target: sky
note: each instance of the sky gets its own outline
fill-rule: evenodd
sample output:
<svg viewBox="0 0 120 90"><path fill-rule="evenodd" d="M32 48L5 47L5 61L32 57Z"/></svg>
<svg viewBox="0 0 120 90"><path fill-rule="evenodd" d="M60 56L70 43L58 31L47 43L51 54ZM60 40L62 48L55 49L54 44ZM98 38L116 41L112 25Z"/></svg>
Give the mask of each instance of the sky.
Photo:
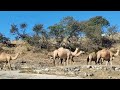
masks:
<svg viewBox="0 0 120 90"><path fill-rule="evenodd" d="M56 24L54 23L58 23L62 18L63 20L63 17L70 16L74 17L75 20L81 21L88 20L93 17L97 16L101 16L106 19L110 22L110 25L117 25L119 29L120 27L120 11L0 11L0 32L7 37L9 37L12 41L14 38L14 37L10 32L11 24L15 24L18 25L22 23L26 23L28 25L26 31L27 29L27 33L30 34L32 33L32 29L35 24L43 24L45 29L46 29L50 26Z"/></svg>

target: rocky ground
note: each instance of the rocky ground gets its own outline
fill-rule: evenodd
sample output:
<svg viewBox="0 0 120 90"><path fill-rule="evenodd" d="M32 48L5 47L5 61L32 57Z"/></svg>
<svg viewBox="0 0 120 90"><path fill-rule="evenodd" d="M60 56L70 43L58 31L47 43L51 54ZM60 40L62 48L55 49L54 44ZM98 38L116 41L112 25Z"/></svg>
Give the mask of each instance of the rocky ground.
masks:
<svg viewBox="0 0 120 90"><path fill-rule="evenodd" d="M16 70L18 71L0 71L0 79L80 79L80 77L73 77L63 76L53 75L41 74L37 74L31 73L33 74L27 73L18 73L21 71Z"/></svg>
<svg viewBox="0 0 120 90"><path fill-rule="evenodd" d="M79 57L75 58L74 57L75 62L74 65L64 66L53 66L52 61L53 60L48 59L45 55L37 53L35 54L30 53L28 54L17 59L18 60L11 61L12 66L13 70L11 71L6 70L1 70L0 73L0 79L120 79L120 56L116 57L113 62L113 66L105 66L105 62L104 61L103 65L94 65L94 61L92 64L93 65L86 65L86 59L87 55L83 55Z"/></svg>

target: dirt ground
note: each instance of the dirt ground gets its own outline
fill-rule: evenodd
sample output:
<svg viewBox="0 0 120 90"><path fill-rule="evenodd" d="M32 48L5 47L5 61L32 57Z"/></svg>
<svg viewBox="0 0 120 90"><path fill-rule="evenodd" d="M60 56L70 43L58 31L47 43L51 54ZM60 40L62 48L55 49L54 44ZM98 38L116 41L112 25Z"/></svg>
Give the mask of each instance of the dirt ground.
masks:
<svg viewBox="0 0 120 90"><path fill-rule="evenodd" d="M87 55L82 55L78 57L75 57L74 60L75 61L74 65L64 66L53 66L52 60L48 59L46 54L42 53L36 53L28 52L28 53L24 55L20 55L18 58L18 59L11 61L11 66L12 64L13 71L6 70L8 71L2 70L0 72L0 79L120 79L120 56L116 57L113 62L113 66L103 66L105 65L105 61L102 66L96 65L95 66L93 61L92 65L86 65L86 61ZM29 70L24 68L28 67L27 68L31 69ZM39 72L36 73L37 69Z"/></svg>
<svg viewBox="0 0 120 90"><path fill-rule="evenodd" d="M34 74L22 73L18 73L21 72L17 70L15 71L0 71L0 79L82 79L79 77L74 77L62 76L54 75L40 74Z"/></svg>

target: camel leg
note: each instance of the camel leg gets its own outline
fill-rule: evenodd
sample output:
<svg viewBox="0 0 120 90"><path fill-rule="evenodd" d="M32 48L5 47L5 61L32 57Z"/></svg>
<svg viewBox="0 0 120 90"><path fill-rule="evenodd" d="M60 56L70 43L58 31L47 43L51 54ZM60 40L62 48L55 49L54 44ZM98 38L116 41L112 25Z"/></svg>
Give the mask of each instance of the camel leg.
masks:
<svg viewBox="0 0 120 90"><path fill-rule="evenodd" d="M108 65L108 61L106 61L106 67Z"/></svg>
<svg viewBox="0 0 120 90"><path fill-rule="evenodd" d="M55 59L53 59L53 64L55 67Z"/></svg>
<svg viewBox="0 0 120 90"><path fill-rule="evenodd" d="M71 64L75 65L74 64L73 56L70 61L70 65L73 65Z"/></svg>
<svg viewBox="0 0 120 90"><path fill-rule="evenodd" d="M97 65L97 61L95 59L95 65Z"/></svg>
<svg viewBox="0 0 120 90"><path fill-rule="evenodd" d="M112 62L113 58L114 57L110 58L110 63L112 67Z"/></svg>
<svg viewBox="0 0 120 90"><path fill-rule="evenodd" d="M5 64L4 63L2 69L6 68L6 61Z"/></svg>
<svg viewBox="0 0 120 90"><path fill-rule="evenodd" d="M60 66L61 62L61 59L58 58L57 60L57 64L56 65Z"/></svg>
<svg viewBox="0 0 120 90"><path fill-rule="evenodd" d="M10 71L11 69L11 65L9 60L8 59L8 65Z"/></svg>
<svg viewBox="0 0 120 90"><path fill-rule="evenodd" d="M67 67L69 63L69 59L67 57Z"/></svg>
<svg viewBox="0 0 120 90"><path fill-rule="evenodd" d="M112 61L110 61L111 67L112 65Z"/></svg>
<svg viewBox="0 0 120 90"><path fill-rule="evenodd" d="M97 63L99 63L100 59L100 57L97 57Z"/></svg>
<svg viewBox="0 0 120 90"><path fill-rule="evenodd" d="M91 66L91 59L89 62Z"/></svg>
<svg viewBox="0 0 120 90"><path fill-rule="evenodd" d="M60 64L63 65L63 59L60 59L61 63L60 61Z"/></svg>
<svg viewBox="0 0 120 90"><path fill-rule="evenodd" d="M89 56L87 59L87 66L89 61Z"/></svg>
<svg viewBox="0 0 120 90"><path fill-rule="evenodd" d="M64 65L65 67L66 65L66 60L68 59L65 59L63 63Z"/></svg>
<svg viewBox="0 0 120 90"><path fill-rule="evenodd" d="M3 64L3 65L1 69L6 70L8 69L6 69L8 61L7 63L7 61L1 64Z"/></svg>
<svg viewBox="0 0 120 90"><path fill-rule="evenodd" d="M70 58L68 54L67 57L67 67L69 63L69 58Z"/></svg>
<svg viewBox="0 0 120 90"><path fill-rule="evenodd" d="M4 67L4 63L2 62L0 63L1 65L1 69L2 71Z"/></svg>
<svg viewBox="0 0 120 90"><path fill-rule="evenodd" d="M102 57L101 60L100 64L102 65L102 64L104 60Z"/></svg>

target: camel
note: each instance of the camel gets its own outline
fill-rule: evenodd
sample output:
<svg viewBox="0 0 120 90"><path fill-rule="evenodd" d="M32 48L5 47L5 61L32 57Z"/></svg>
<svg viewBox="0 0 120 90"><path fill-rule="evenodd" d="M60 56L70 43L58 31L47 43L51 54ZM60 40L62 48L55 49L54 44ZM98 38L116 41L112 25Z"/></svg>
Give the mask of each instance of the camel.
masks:
<svg viewBox="0 0 120 90"><path fill-rule="evenodd" d="M97 52L97 63L101 62L100 63L102 64L104 60L106 61L106 65L108 65L108 62L110 65L110 62L112 66L113 53L109 50L107 49L103 49Z"/></svg>
<svg viewBox="0 0 120 90"><path fill-rule="evenodd" d="M61 61L61 65L64 58L66 62L67 60L67 66L68 64L68 59L70 59L74 57L78 51L78 48L75 48L77 49L73 52L68 49L66 49L62 47L58 48L60 49L55 50L51 53L48 55L51 56L51 59L53 56L53 62L55 66L55 62L56 58L60 59ZM50 54L51 54L52 55L50 55Z"/></svg>
<svg viewBox="0 0 120 90"><path fill-rule="evenodd" d="M53 59L53 63L55 67L55 62L57 57L61 62L62 65L63 59L66 63L67 60L67 64L68 66L68 61L70 58L70 64L75 61L72 59L75 57L77 57L83 53L86 53L84 51L80 51L78 52L79 49L77 47L74 52L73 52L68 49L66 49L62 47L58 48L60 49L54 50L54 51L49 53L48 56L49 57L51 58L49 59ZM65 65L65 63L63 64ZM71 61L72 61L72 62L71 63Z"/></svg>
<svg viewBox="0 0 120 90"><path fill-rule="evenodd" d="M8 66L11 71L11 67L10 60L14 60L17 59L17 58L20 53L16 53L16 55L14 56L11 55L3 52L0 54L0 63L1 63L5 62L5 64L6 62L5 67L8 62Z"/></svg>
<svg viewBox="0 0 120 90"><path fill-rule="evenodd" d="M72 61L72 54L75 55L75 53L78 49L75 50L75 52L72 52L68 49L66 49L62 47L61 46L58 50L58 56L61 60L61 65L62 63L62 61L64 58L66 63L67 60L67 66L70 58ZM64 64L65 66L65 62ZM54 61L55 61L55 60L54 59Z"/></svg>
<svg viewBox="0 0 120 90"><path fill-rule="evenodd" d="M106 62L106 66L109 62L110 64L111 59L111 55L109 50L107 49L103 49L97 52L97 63L101 62L99 63L102 64L105 59ZM101 61L100 62L100 60L101 60ZM112 66L112 63L111 64Z"/></svg>
<svg viewBox="0 0 120 90"><path fill-rule="evenodd" d="M109 52L110 56L110 57L106 62L106 66L108 63L111 63L112 66L112 60L114 60L114 58L118 56L120 51L118 48L116 53L113 53L112 51L105 49L101 50L104 51L105 51ZM101 65L105 59L106 60L105 57L101 57ZM100 50L98 53L99 54ZM99 57L99 55L97 56ZM101 51L101 53L102 53L102 52Z"/></svg>
<svg viewBox="0 0 120 90"><path fill-rule="evenodd" d="M91 65L91 61L95 61L95 64L97 64L97 56L96 52L93 52L89 54L87 58L87 66L89 61L90 63Z"/></svg>
<svg viewBox="0 0 120 90"><path fill-rule="evenodd" d="M73 52L68 49L64 49L64 51L67 50L67 52L69 52L68 56L67 57L65 56L65 57L63 56L65 60L65 63L67 61L67 66L70 58L70 64L72 64L72 62L74 62L74 60L73 59L74 57L77 57L80 56L80 55L85 53L84 51L80 51L78 52L79 49L77 47L76 50ZM63 59L62 56L60 56L58 53L58 56L61 57L61 59ZM61 64L62 64L62 60L61 60ZM68 58L68 57L70 57ZM64 55L65 55L65 54ZM66 58L65 57L66 57Z"/></svg>

